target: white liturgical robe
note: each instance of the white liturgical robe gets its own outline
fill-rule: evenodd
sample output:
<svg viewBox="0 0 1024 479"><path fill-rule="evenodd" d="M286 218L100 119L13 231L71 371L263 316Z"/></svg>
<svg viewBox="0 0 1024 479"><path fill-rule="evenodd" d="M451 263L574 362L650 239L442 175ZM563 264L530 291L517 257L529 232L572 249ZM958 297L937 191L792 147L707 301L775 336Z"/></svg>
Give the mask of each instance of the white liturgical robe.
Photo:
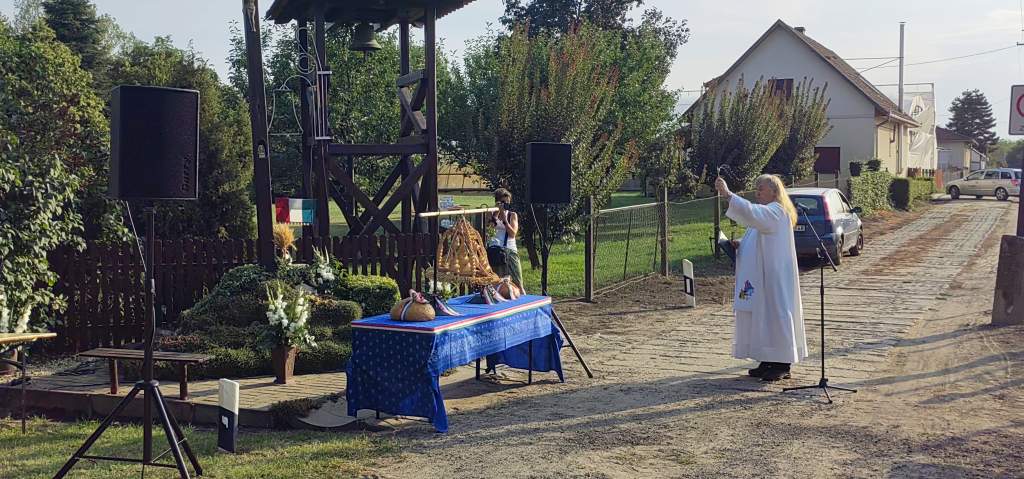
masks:
<svg viewBox="0 0 1024 479"><path fill-rule="evenodd" d="M732 355L737 358L748 358L764 362L797 363L808 355L803 319L800 287L792 224L783 207L777 201L767 205L754 204L737 195L732 195L726 216L747 228L738 248L736 262L736 285L734 295L734 310L736 317Z"/></svg>

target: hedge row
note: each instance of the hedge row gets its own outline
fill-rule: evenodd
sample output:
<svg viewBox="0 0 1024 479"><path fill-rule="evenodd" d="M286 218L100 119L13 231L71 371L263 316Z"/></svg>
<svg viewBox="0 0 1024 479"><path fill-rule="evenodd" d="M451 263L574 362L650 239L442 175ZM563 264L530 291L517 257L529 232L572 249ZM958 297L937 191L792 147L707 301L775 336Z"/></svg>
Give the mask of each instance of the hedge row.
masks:
<svg viewBox="0 0 1024 479"><path fill-rule="evenodd" d="M869 215L877 211L891 210L890 201L890 190L894 177L886 171L865 171L860 176L850 178L849 183L850 199L853 204L862 208L864 215Z"/></svg>
<svg viewBox="0 0 1024 479"><path fill-rule="evenodd" d="M917 201L928 200L935 191L934 180L927 178L895 178L892 182L890 188L890 197L893 207L908 211L913 209L914 205Z"/></svg>

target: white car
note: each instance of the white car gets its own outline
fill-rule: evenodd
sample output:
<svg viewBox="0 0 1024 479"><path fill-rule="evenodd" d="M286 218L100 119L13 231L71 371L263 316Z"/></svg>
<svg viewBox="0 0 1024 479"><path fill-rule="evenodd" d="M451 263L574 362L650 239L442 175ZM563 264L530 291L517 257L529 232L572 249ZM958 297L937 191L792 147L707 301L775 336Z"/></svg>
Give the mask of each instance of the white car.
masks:
<svg viewBox="0 0 1024 479"><path fill-rule="evenodd" d="M968 196L974 196L979 199L985 196L995 196L998 200L1005 201L1011 196L1019 196L1022 170L1010 168L994 168L972 172L967 177L949 182L946 186L946 191L952 199L957 200L961 195Z"/></svg>

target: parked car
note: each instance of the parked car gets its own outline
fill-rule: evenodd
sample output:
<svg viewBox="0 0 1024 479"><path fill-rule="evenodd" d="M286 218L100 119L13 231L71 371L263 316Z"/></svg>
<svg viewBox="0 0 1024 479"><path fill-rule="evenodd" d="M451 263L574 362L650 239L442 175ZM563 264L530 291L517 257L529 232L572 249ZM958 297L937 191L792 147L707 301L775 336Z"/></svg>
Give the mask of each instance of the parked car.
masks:
<svg viewBox="0 0 1024 479"><path fill-rule="evenodd" d="M985 196L995 196L998 200L1005 201L1011 196L1020 196L1020 185L1022 173L1022 169L1004 168L993 168L973 172L964 178L948 182L945 190L953 200L959 199L961 195L968 196L972 195L979 199Z"/></svg>
<svg viewBox="0 0 1024 479"><path fill-rule="evenodd" d="M841 263L843 254L848 252L852 256L860 255L864 247L864 235L860 218L861 208L852 206L840 190L833 188L792 188L787 191L798 211L798 219L794 229L795 246L798 257L817 257L818 243L814 233L809 226L813 226L822 239L829 254L837 265Z"/></svg>

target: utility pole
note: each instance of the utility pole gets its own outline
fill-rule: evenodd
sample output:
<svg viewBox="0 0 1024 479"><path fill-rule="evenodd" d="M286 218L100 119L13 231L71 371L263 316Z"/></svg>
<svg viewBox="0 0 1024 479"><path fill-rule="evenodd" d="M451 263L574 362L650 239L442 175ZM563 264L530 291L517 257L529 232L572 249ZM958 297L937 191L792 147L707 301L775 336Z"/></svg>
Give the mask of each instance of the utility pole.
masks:
<svg viewBox="0 0 1024 479"><path fill-rule="evenodd" d="M900 113L904 112L904 40L905 22L900 22L899 53L898 106ZM898 158L898 169L901 174L904 166L904 152L903 131L905 126L901 121L898 125L898 144L897 148Z"/></svg>

